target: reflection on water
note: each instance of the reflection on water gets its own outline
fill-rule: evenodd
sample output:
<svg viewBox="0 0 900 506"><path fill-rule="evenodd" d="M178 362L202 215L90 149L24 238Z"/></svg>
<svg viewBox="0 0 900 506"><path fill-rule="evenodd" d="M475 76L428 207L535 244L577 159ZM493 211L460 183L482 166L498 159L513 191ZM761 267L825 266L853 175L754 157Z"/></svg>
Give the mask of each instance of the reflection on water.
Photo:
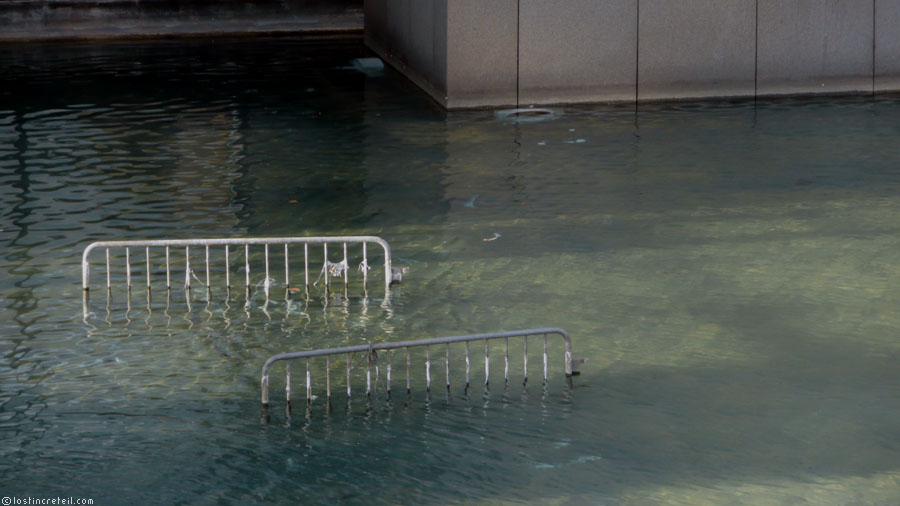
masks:
<svg viewBox="0 0 900 506"><path fill-rule="evenodd" d="M900 494L897 358L898 190L900 186L900 100L889 98L789 100L623 108L570 106L541 121L504 121L489 110L444 114L393 71L367 76L348 63L366 54L354 41L324 45L282 40L7 47L0 54L0 479L8 495L89 497L109 503L331 502L402 504L464 502L517 503L893 503ZM561 326L572 332L576 355L590 358L570 389L561 381L472 388L369 400L355 396L348 405L272 410L268 424L260 420L259 371L266 357L283 351L541 326ZM93 240L370 233L391 241L395 262L411 269L387 299L379 290L291 293L276 284L270 298L240 290L125 290L122 284L91 294L89 318L82 318L80 251ZM459 378L462 355L454 349L454 372ZM302 376L296 368L294 390L302 394Z"/></svg>

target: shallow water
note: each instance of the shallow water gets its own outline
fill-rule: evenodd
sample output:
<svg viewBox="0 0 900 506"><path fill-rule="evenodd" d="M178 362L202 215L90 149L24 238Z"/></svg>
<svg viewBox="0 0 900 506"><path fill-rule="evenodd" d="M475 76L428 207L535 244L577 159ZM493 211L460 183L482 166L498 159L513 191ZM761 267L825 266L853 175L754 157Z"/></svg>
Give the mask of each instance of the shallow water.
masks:
<svg viewBox="0 0 900 506"><path fill-rule="evenodd" d="M92 498L98 503L575 504L891 504L900 499L900 385L896 275L900 272L900 98L842 98L634 107L563 107L543 121L508 121L488 110L445 114L393 71L361 73L351 61L366 54L353 41L321 45L281 40L5 47L0 52L0 474L3 496ZM79 257L89 241L115 239L373 233L391 242L395 263L411 267L404 283L386 296L375 282L365 293L355 277L346 291L285 295L278 281L268 302L258 288L249 302L215 284L209 304L202 290L164 294L159 252L154 253L152 299L140 283L128 299L120 256L111 297L94 289L88 319L82 316ZM266 420L259 407L259 370L273 353L331 346L545 326L562 326L572 334L576 355L590 359L570 386L562 379L560 348L551 346L551 378L546 388L538 382L539 343L531 347L530 382L522 387L519 357L511 365L513 381L483 389L478 345L473 348L473 388L462 391L461 349L454 349L452 391L424 394L420 355L411 398L356 395L326 411L321 399L285 412L282 366L273 369L273 405ZM143 283L143 252L136 252L134 277ZM92 283L102 287L104 270L97 255ZM294 376L295 401L304 393L297 363ZM498 344L492 351L492 375L502 355Z"/></svg>

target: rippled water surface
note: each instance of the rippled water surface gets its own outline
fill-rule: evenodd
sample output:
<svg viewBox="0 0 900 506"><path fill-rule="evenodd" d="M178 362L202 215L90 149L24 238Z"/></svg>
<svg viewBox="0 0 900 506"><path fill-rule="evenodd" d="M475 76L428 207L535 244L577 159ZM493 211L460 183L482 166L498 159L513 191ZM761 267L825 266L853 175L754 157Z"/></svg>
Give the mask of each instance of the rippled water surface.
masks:
<svg viewBox="0 0 900 506"><path fill-rule="evenodd" d="M366 54L355 41L303 42L281 39L97 45L8 46L0 49L0 475L2 495L93 498L99 504L236 504L285 502L305 504L893 504L900 501L900 316L900 98L858 98L632 107L559 107L540 121L515 121L488 110L445 114L397 74L352 63ZM95 256L88 318L82 316L80 253L95 240L336 234L377 234L392 243L395 263L411 269L388 297L376 282L365 292L355 276L347 289L289 293L278 273L268 302L261 288L225 295L222 251L213 251L212 296L195 287L187 297L182 287L184 251L173 252L176 290L165 296L163 250L151 253L152 297L147 299L143 250L133 252L134 292L127 296L122 252L113 252L112 294L105 296L102 252ZM550 384L541 386L539 340L530 349L530 382L522 386L521 344L511 343L513 381L484 390L480 343L473 348L473 388L462 390L462 348L454 349L451 392L424 393L421 355L414 355L413 394L364 398L359 376L350 405L342 393L329 412L322 401L322 375L312 375L317 400L285 411L283 365L273 368L273 404L266 418L259 406L259 368L274 353L353 344L545 326L562 326L572 334L576 355L589 358L582 375L566 385L558 343L550 342ZM254 251L251 283L262 282L261 251ZM302 364L295 364L294 400L303 396ZM500 343L492 349L492 375L503 369ZM241 280L243 257L235 252L231 275ZM441 353L433 367L442 375Z"/></svg>

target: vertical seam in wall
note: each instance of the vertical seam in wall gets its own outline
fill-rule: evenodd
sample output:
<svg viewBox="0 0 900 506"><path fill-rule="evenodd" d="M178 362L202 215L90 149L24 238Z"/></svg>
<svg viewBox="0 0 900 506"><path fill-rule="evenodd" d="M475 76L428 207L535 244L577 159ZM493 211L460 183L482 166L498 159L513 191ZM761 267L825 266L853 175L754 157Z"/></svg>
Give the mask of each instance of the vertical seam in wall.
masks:
<svg viewBox="0 0 900 506"><path fill-rule="evenodd" d="M516 21L516 108L519 108L520 76L520 0L517 0Z"/></svg>
<svg viewBox="0 0 900 506"><path fill-rule="evenodd" d="M440 18L444 20L441 26L442 30L437 36L441 40L441 44L443 51L441 57L442 67L437 68L440 76L441 76L443 88L445 107L449 108L450 98L450 78L449 74L450 48L450 31L449 27L450 21L450 9L449 2L438 3L444 7L443 11L438 11L435 15L435 21Z"/></svg>
<svg viewBox="0 0 900 506"><path fill-rule="evenodd" d="M442 72L438 64L438 45L437 41L439 40L437 14L439 11L439 2L431 2L432 17L431 21L432 33L432 57L431 61L432 69L432 78L434 82L433 87L439 94L445 97L447 96L446 83L446 77L443 77L444 85L442 90L440 84ZM444 101L446 106L446 98Z"/></svg>
<svg viewBox="0 0 900 506"><path fill-rule="evenodd" d="M754 102L756 102L758 95L758 61L759 29L759 0L756 0L755 7L755 43L754 66Z"/></svg>
<svg viewBox="0 0 900 506"><path fill-rule="evenodd" d="M872 95L875 95L876 67L876 56L877 42L876 35L877 25L876 21L877 9L876 5L878 0L873 0L873 23L872 52Z"/></svg>
<svg viewBox="0 0 900 506"><path fill-rule="evenodd" d="M635 108L638 104L639 94L639 50L640 28L640 0L636 0L636 42L635 65L635 99L634 97Z"/></svg>
<svg viewBox="0 0 900 506"><path fill-rule="evenodd" d="M407 56L407 67L409 68L413 62L409 61L413 58L413 44L411 44L412 38L412 8L406 8L407 24L405 32L405 39L403 42L404 52ZM415 63L416 67L420 67L418 63ZM406 46L409 42L410 46ZM427 79L425 79L426 83Z"/></svg>

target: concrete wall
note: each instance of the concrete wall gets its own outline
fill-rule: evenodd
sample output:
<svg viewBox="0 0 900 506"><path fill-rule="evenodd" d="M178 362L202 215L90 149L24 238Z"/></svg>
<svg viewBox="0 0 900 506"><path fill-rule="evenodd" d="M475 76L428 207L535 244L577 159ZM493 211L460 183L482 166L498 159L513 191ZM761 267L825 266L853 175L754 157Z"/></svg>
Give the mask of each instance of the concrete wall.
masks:
<svg viewBox="0 0 900 506"><path fill-rule="evenodd" d="M516 17L507 15L516 10L516 0L447 0L447 94L449 107L468 107L479 106L484 103L499 104L514 103L517 85L516 44L517 36Z"/></svg>
<svg viewBox="0 0 900 506"><path fill-rule="evenodd" d="M366 42L428 91L438 102L449 108L610 101L616 102L740 96L749 97L787 94L900 91L900 0L490 0L366 0ZM403 38L388 32L402 30Z"/></svg>
<svg viewBox="0 0 900 506"><path fill-rule="evenodd" d="M365 5L365 43L383 58L442 103L448 87L447 72L447 0L366 0Z"/></svg>
<svg viewBox="0 0 900 506"><path fill-rule="evenodd" d="M367 45L430 94L436 101L450 108L479 107L487 104L514 103L516 91L516 19L508 15L511 9L515 12L516 0L493 0L489 2L478 0L366 0L365 5L365 40Z"/></svg>
<svg viewBox="0 0 900 506"><path fill-rule="evenodd" d="M872 92L873 74L874 1L868 0L759 0L758 93L762 95L816 92Z"/></svg>
<svg viewBox="0 0 900 506"><path fill-rule="evenodd" d="M900 0L876 0L875 15L875 92L900 90Z"/></svg>
<svg viewBox="0 0 900 506"><path fill-rule="evenodd" d="M743 95L754 95L755 25L755 0L642 0L640 4L638 70L638 100Z"/></svg>
<svg viewBox="0 0 900 506"><path fill-rule="evenodd" d="M633 100L635 91L637 12L635 0L567 0L566 7L547 11L547 0L520 0L519 45L519 103L590 102L600 95L609 100Z"/></svg>

